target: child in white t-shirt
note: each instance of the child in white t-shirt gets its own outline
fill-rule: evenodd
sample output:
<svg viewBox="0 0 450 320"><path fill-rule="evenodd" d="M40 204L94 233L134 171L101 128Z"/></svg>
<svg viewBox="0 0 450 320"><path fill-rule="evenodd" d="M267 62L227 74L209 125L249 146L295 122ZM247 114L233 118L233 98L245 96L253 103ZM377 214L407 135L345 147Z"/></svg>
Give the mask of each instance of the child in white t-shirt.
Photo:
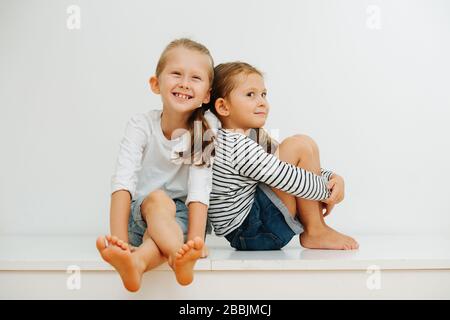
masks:
<svg viewBox="0 0 450 320"><path fill-rule="evenodd" d="M112 190L110 220L111 235L98 237L96 244L102 258L113 266L119 273L126 288L130 291L137 291L140 287L143 273L167 261L174 272L177 280L182 285L187 285L193 281L193 268L199 258L208 254L204 242L212 175L211 160L197 154L194 147L194 125L200 124L201 132L205 132L210 128L201 105L210 100L210 90L213 79L213 60L207 48L200 44L188 39L178 39L170 43L163 52L159 60L155 75L149 80L152 91L161 96L163 106L162 110L155 110L133 116L127 124L126 131L120 145L116 171L112 178ZM213 142L203 140L202 135L200 139L203 148Z"/></svg>

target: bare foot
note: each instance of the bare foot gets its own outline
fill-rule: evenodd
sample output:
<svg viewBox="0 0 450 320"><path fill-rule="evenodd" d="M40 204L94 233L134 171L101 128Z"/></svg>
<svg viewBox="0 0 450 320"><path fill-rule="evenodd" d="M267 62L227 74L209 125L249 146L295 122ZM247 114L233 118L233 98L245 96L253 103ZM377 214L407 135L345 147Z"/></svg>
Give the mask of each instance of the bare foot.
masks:
<svg viewBox="0 0 450 320"><path fill-rule="evenodd" d="M186 285L190 284L193 280L193 269L196 262L202 255L204 245L204 241L200 237L196 237L192 240L188 240L176 254L173 263L169 263L174 271L177 281L182 285Z"/></svg>
<svg viewBox="0 0 450 320"><path fill-rule="evenodd" d="M120 275L126 289L132 292L138 291L140 287L142 275L141 268L138 267L138 262L133 257L128 244L114 236L102 236L98 237L96 243L97 248L103 259L114 267Z"/></svg>
<svg viewBox="0 0 450 320"><path fill-rule="evenodd" d="M328 226L324 226L318 230L315 230L314 233L310 232L303 232L300 236L300 243L303 247L313 249L323 249L346 250L351 250L359 248L359 244L352 238L336 231Z"/></svg>

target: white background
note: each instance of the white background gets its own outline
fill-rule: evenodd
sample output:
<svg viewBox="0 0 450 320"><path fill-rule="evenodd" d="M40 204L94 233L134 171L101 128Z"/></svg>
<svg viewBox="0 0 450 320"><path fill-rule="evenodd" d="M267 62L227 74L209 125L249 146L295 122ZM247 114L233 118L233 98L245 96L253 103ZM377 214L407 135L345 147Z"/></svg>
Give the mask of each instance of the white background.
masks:
<svg viewBox="0 0 450 320"><path fill-rule="evenodd" d="M0 0L0 234L107 234L109 227L110 179L114 170L118 146L128 119L132 114L161 107L160 98L150 92L147 82L165 45L175 38L186 36L205 44L211 51L217 63L238 60L249 62L264 71L272 109L266 128L278 129L280 138L299 133L311 135L320 146L322 166L343 176L346 182L346 198L327 219L332 227L350 234L444 234L450 232L449 176L450 148L450 1L316 1L197 1L24 1ZM69 5L77 5L81 10L81 30L71 30L66 25Z"/></svg>

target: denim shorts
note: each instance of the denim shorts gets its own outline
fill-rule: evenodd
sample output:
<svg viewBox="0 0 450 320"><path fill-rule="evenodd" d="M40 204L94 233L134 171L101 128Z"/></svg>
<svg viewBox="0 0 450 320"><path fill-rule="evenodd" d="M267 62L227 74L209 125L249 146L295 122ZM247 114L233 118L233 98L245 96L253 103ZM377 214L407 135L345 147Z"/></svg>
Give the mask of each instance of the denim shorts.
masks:
<svg viewBox="0 0 450 320"><path fill-rule="evenodd" d="M259 184L254 195L254 202L248 215L240 226L224 237L230 242L232 247L238 250L278 250L285 246L290 241L294 235L299 234L303 231L303 227L298 219L291 216L288 209L273 191L266 184Z"/></svg>
<svg viewBox="0 0 450 320"><path fill-rule="evenodd" d="M141 196L131 202L131 210L128 225L128 231L129 243L134 246L137 247L141 245L143 241L143 236L147 228L147 223L143 218L140 209L142 203L147 196ZM177 222L181 228L184 238L185 243L187 239L188 225L188 209L185 203L182 199L172 199L175 203L176 207L176 214L175 218ZM206 233L211 233L211 225L208 219Z"/></svg>

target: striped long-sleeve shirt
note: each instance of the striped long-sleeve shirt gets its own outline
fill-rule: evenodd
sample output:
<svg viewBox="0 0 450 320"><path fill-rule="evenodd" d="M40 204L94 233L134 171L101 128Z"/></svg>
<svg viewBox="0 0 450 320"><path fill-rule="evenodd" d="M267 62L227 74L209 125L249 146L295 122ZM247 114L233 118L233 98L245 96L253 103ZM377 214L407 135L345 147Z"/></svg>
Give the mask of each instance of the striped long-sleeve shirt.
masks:
<svg viewBox="0 0 450 320"><path fill-rule="evenodd" d="M288 163L280 161L276 156L268 153L256 142L243 134L219 129L217 135L213 165L212 191L210 195L210 203L208 215L217 236L223 236L231 232L241 225L249 213L253 203L257 184L261 182L269 186L291 194L295 196L311 200L323 200L329 197L330 192L327 188L327 183L333 173L322 169L320 176Z"/></svg>

